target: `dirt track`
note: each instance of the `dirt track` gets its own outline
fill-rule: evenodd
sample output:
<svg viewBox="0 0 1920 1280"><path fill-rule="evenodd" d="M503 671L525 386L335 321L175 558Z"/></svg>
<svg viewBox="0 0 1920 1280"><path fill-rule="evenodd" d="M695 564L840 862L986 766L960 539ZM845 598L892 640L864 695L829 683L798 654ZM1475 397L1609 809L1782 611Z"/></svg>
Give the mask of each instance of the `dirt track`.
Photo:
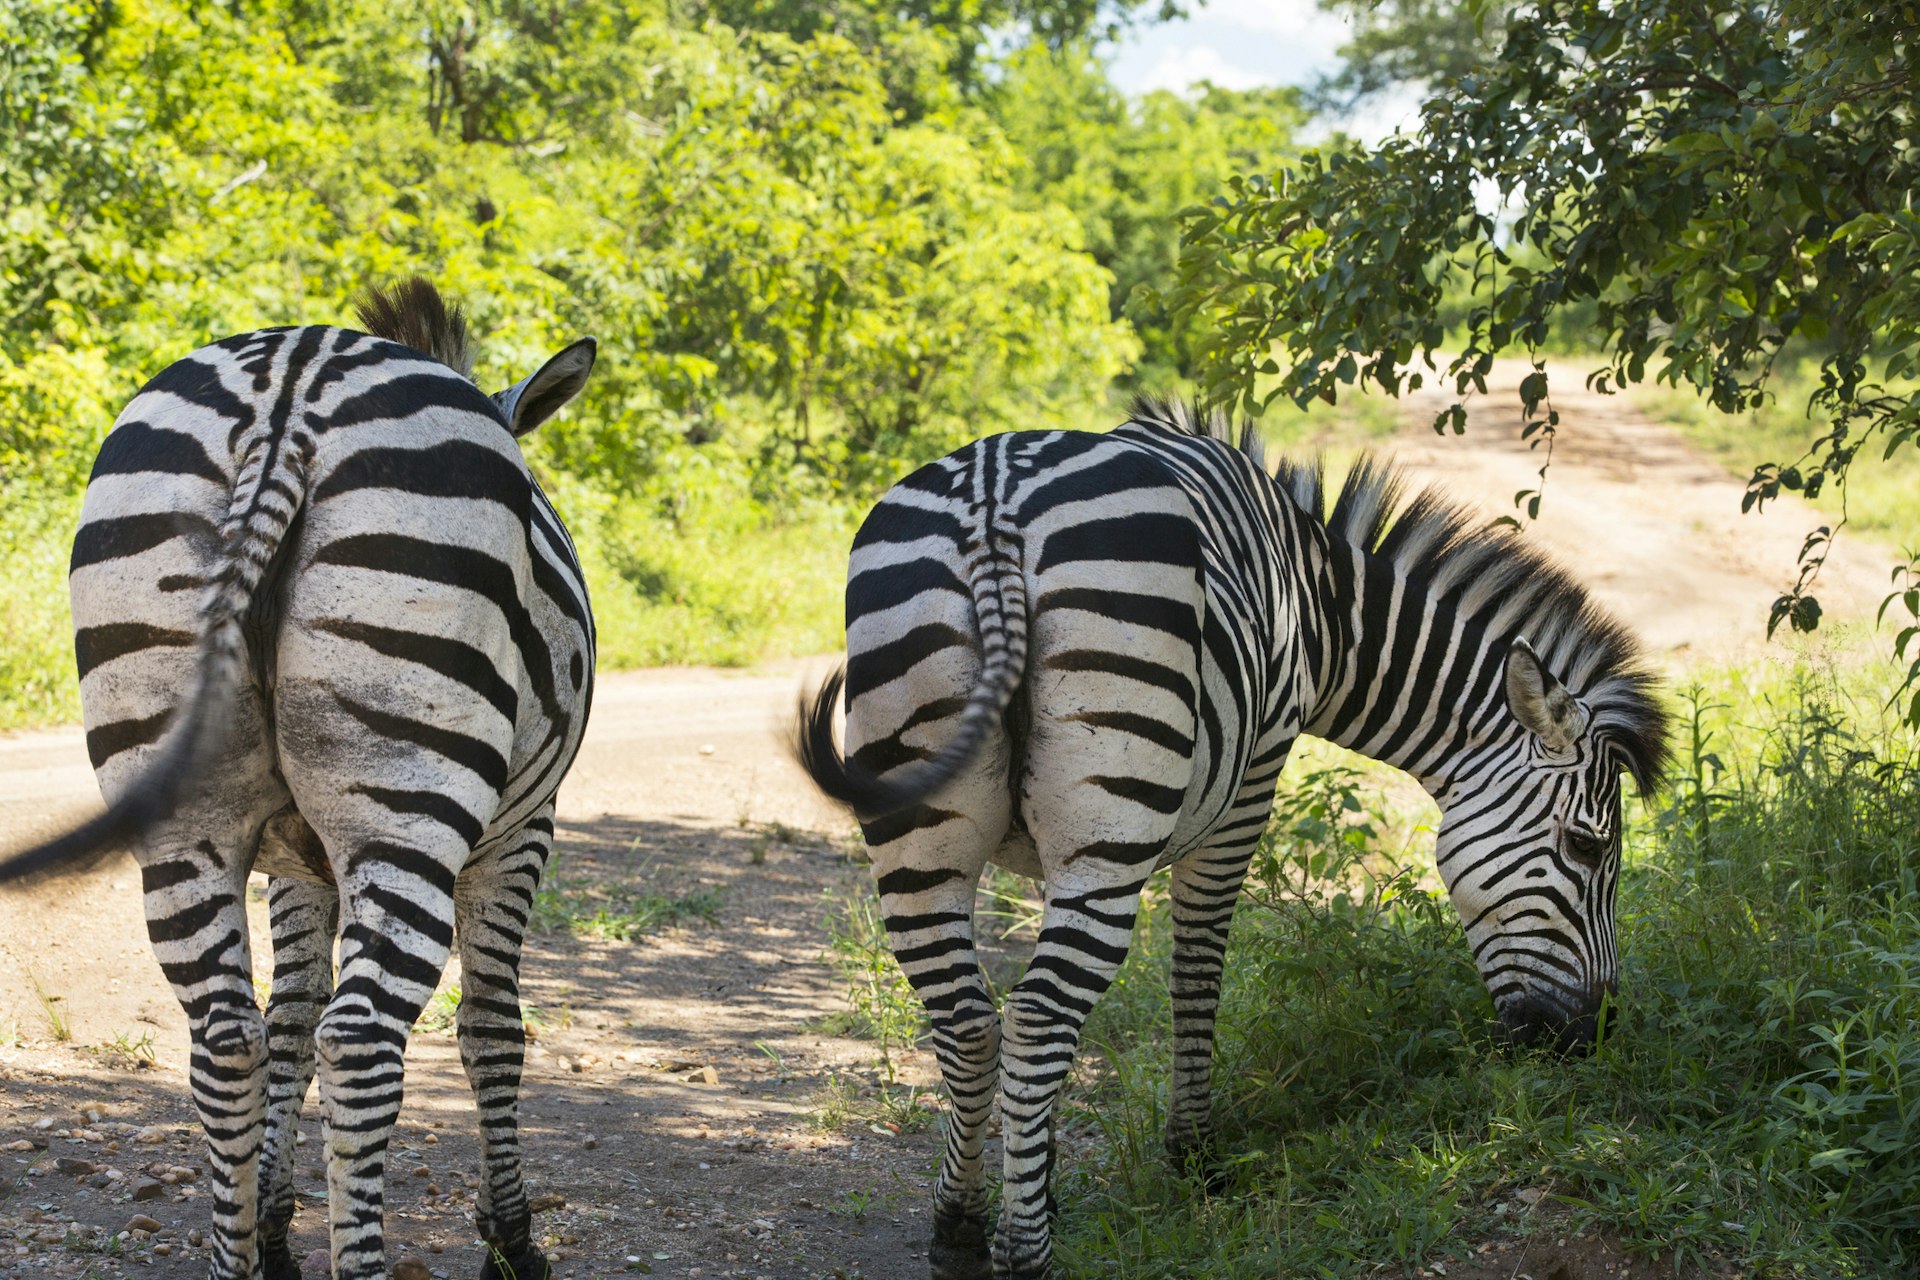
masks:
<svg viewBox="0 0 1920 1280"><path fill-rule="evenodd" d="M939 1149L932 1133L897 1135L864 1122L821 1133L808 1122L831 1078L871 1089L872 1047L822 1032L821 1019L844 1007L837 982L823 961L825 893L863 875L828 844L788 840L784 829L840 835L848 824L810 791L776 745L775 731L814 662L742 676L695 670L631 673L604 679L584 754L562 794L560 874L673 896L718 889L718 920L627 943L538 934L528 949L526 998L545 1018L524 1093L529 1169L536 1193L565 1199L538 1220L568 1275L924 1275L927 1173ZM19 1041L0 1050L0 1278L85 1273L197 1278L203 1265L186 1234L205 1225L204 1192L184 1181L137 1205L127 1193L146 1168L199 1163L184 1075L185 1025L146 948L133 865L124 857L83 878L22 898L0 898L0 1038L13 1029ZM1759 646L1768 602L1791 577L1795 550L1817 518L1784 502L1762 519L1738 516L1739 485L1618 399L1579 394L1579 370L1556 370L1563 429L1538 535L1561 553L1610 605L1664 651L1733 655ZM456 1277L476 1270L467 1179L477 1160L468 1094L451 1037L419 1034L409 1054L408 1102L390 1176L389 1248ZM1517 440L1518 412L1504 410L1521 371L1506 368L1464 440L1437 440L1426 428L1436 401L1415 402L1396 452L1413 469L1501 513L1538 464ZM98 802L77 730L0 739L0 807L11 847L48 834ZM1831 616L1870 616L1889 556L1856 540L1842 545L1821 592ZM163 1224L165 1255L138 1240L117 1257L92 1249L139 1211ZM300 1251L323 1245L316 1170L301 1164ZM126 1175L97 1187L52 1169L52 1156L81 1158ZM148 1037L158 1066L148 1070L98 1046ZM72 1039L56 1042L34 986L50 996ZM76 1221L103 1231L55 1246Z"/></svg>

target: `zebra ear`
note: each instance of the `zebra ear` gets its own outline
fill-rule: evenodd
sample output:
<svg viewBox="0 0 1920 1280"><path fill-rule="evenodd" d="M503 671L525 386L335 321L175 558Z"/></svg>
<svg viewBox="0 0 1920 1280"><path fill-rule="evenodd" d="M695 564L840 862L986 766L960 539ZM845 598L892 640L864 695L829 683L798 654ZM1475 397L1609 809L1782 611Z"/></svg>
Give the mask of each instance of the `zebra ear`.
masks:
<svg viewBox="0 0 1920 1280"><path fill-rule="evenodd" d="M1584 730L1586 717L1574 696L1547 670L1525 637L1518 637L1510 646L1505 667L1505 689L1509 706L1517 720L1540 739L1548 750L1556 753L1568 750Z"/></svg>
<svg viewBox="0 0 1920 1280"><path fill-rule="evenodd" d="M584 387L596 359L597 347L595 339L588 337L576 341L551 358L535 374L492 396L505 415L513 435L519 437L529 433L573 399Z"/></svg>

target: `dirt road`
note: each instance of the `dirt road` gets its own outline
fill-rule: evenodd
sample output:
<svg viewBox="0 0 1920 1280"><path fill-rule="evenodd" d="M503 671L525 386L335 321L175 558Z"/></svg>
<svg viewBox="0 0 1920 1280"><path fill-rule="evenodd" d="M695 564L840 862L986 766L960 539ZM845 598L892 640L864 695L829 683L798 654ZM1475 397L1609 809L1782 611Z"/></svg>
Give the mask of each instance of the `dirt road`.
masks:
<svg viewBox="0 0 1920 1280"><path fill-rule="evenodd" d="M896 1133L859 1112L876 1085L872 1046L829 1033L827 1020L846 1006L825 952L827 895L863 877L832 842L849 824L808 789L775 740L797 690L825 661L738 675L686 669L605 677L582 758L562 793L558 904L583 915L645 893L714 918L629 941L542 932L528 946L526 999L541 1015L523 1096L529 1169L535 1194L563 1201L537 1220L564 1277L924 1275L927 1174L939 1150L932 1131ZM135 871L123 857L85 877L0 903L0 1278L66 1275L198 1277L204 1268L194 1241L207 1222L197 1134L184 1090L185 1025L146 948ZM1812 513L1785 502L1763 518L1738 516L1739 485L1619 399L1580 394L1578 370L1556 372L1563 431L1537 536L1555 547L1606 602L1666 652L1730 656L1759 647L1767 603L1787 580ZM474 1273L471 1184L477 1160L469 1098L451 1036L426 1032L412 1042L402 1136L393 1153L388 1206L392 1257L418 1256L436 1276ZM1539 464L1517 439L1517 367L1502 368L1466 439L1438 440L1425 428L1436 402L1416 400L1395 451L1411 468L1501 513ZM0 739L0 807L10 848L51 833L98 803L78 731L70 729ZM1822 593L1832 615L1863 617L1877 601L1886 553L1856 540L1842 546ZM323 1247L318 1165L302 1159L297 1247ZM159 1233L115 1237L138 1212L160 1223ZM256 907L256 972L265 978L264 913ZM153 1199L133 1200L135 1182L162 1174ZM77 1175L58 1170L58 1157L98 1167ZM908 1079L929 1080L925 1058L908 1063ZM317 1124L308 1118L306 1151L317 1152Z"/></svg>

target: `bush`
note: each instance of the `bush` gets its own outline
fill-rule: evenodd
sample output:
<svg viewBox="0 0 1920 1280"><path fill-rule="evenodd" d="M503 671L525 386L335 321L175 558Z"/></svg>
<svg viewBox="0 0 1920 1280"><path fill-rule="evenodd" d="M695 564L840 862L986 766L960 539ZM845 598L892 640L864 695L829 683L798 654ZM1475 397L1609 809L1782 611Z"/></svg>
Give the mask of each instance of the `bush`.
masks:
<svg viewBox="0 0 1920 1280"><path fill-rule="evenodd" d="M1843 729L1878 722L1821 684L1802 681L1746 725L1697 692L1691 704L1692 744L1670 797L1631 824L1620 906L1623 992L1600 1050L1580 1063L1504 1054L1452 910L1417 872L1382 863L1371 785L1361 776L1323 770L1289 786L1257 861L1230 950L1216 1073L1226 1191L1216 1195L1166 1165L1159 1148L1168 1063L1167 918L1163 900L1144 911L1136 948L1088 1031L1102 1055L1072 1105L1070 1124L1102 1135L1103 1155L1063 1162L1061 1259L1069 1275L1352 1275L1426 1263L1528 1228L1513 1215L1515 1189L1538 1189L1577 1225L1601 1228L1630 1250L1687 1260L1729 1259L1759 1275L1908 1275L1920 1254L1920 755L1903 729Z"/></svg>

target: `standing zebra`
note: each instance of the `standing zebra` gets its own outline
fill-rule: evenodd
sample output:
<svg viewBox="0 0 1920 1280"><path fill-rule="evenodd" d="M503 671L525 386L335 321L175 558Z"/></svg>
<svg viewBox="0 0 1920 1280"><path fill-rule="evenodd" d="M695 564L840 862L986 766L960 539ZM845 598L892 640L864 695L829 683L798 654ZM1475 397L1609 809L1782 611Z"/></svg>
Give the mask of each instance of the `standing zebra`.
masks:
<svg viewBox="0 0 1920 1280"><path fill-rule="evenodd" d="M1437 860L1500 1018L1513 1042L1586 1046L1616 971L1613 899L1619 864L1621 771L1647 788L1664 769L1666 728L1632 640L1562 571L1515 536L1485 529L1432 492L1403 503L1397 474L1367 462L1353 470L1329 513L1318 468L1287 466L1270 479L1250 433L1236 451L1180 407L1143 399L1113 433L1018 432L981 440L912 473L877 503L853 542L847 598L846 755L833 742L837 675L801 711L797 751L816 783L861 815L895 957L927 1008L952 1110L935 1196L934 1277L1040 1277L1050 1264L1051 1115L1089 1014L1126 956L1142 889L1155 868L1172 866L1174 1048L1166 1143L1177 1161L1204 1151L1211 1133L1210 1070L1222 965L1235 902L1290 747L1305 732L1410 771L1443 809ZM1045 881L1044 920L1029 967L997 1013L976 957L971 918L976 884L988 860ZM988 1249L982 1139L997 1089L1004 1119L1004 1194L997 1230Z"/></svg>
<svg viewBox="0 0 1920 1280"><path fill-rule="evenodd" d="M594 632L573 544L514 443L582 390L595 358L592 339L573 343L526 380L490 398L471 383L464 319L417 279L361 303L366 333L331 327L276 327L217 341L165 369L127 407L104 442L90 479L69 573L87 743L109 810L86 828L0 864L0 881L72 864L115 841L137 836L151 943L192 1027L190 1080L214 1169L212 1280L298 1280L289 1245L293 1135L317 1056L325 1127L331 1245L335 1280L384 1278L383 1189L386 1146L402 1099L402 1055L411 1026L435 989L458 930L465 987L458 1014L459 1048L480 1109L487 1170L477 1201L489 1277L545 1280L518 1165L517 1104L523 1045L517 965L532 898L553 837L554 794L581 741L591 696ZM254 995L244 895L249 870L268 872L276 972L264 1019Z"/></svg>

